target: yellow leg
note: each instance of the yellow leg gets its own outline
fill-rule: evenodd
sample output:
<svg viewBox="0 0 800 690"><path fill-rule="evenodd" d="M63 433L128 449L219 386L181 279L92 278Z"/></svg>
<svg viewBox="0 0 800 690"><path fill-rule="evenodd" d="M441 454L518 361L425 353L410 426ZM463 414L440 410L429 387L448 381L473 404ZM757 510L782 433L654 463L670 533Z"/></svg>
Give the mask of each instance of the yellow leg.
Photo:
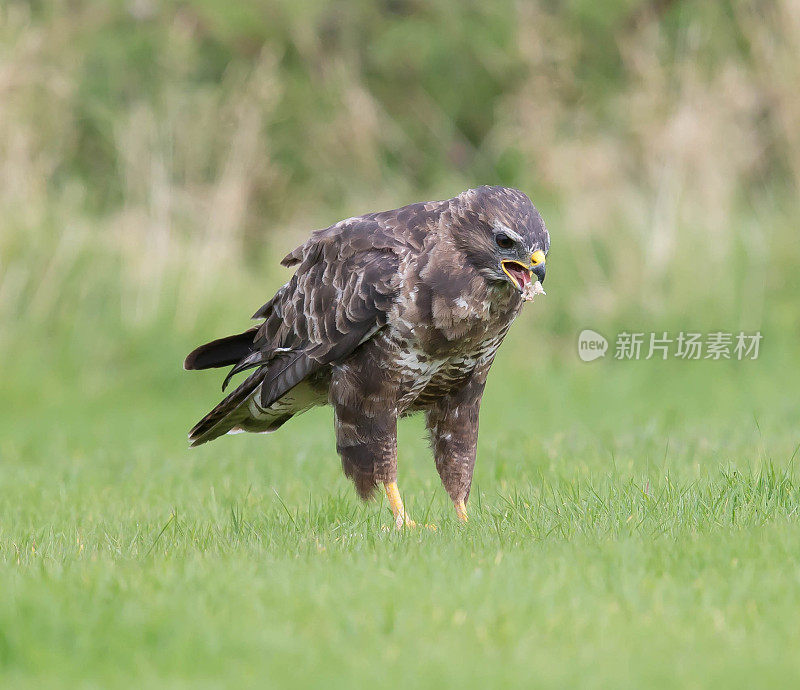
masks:
<svg viewBox="0 0 800 690"><path fill-rule="evenodd" d="M460 521L464 522L468 522L468 517L464 500L459 500L454 502L456 513Z"/></svg>
<svg viewBox="0 0 800 690"><path fill-rule="evenodd" d="M405 508L396 483L394 482L389 482L384 484L386 495L395 520L396 528L401 529L404 527L415 527L416 523L406 513Z"/></svg>

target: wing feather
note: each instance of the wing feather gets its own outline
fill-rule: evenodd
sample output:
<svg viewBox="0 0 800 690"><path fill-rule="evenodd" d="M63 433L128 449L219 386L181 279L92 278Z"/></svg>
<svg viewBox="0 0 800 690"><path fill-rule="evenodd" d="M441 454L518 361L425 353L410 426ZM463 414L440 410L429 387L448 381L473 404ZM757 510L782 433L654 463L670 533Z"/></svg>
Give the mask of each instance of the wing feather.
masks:
<svg viewBox="0 0 800 690"><path fill-rule="evenodd" d="M192 430L189 438L197 445L249 422L242 416L248 400L257 394L260 407L267 408L320 368L343 360L387 323L388 313L400 290L400 262L410 252L418 252L431 224L439 221L445 202L432 202L417 204L393 211L352 218L313 233L308 241L288 254L280 263L297 267L291 279L252 316L263 320L246 354L230 371L224 385L236 374L254 368L254 372Z"/></svg>

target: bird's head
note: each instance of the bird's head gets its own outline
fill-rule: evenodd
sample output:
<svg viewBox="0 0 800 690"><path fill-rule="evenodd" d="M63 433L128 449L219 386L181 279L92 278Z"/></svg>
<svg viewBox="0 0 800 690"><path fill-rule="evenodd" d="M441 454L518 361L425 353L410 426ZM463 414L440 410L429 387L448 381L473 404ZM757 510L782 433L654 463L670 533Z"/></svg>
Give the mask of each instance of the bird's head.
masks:
<svg viewBox="0 0 800 690"><path fill-rule="evenodd" d="M489 282L507 284L522 293L536 280L544 282L546 269L546 257L550 247L550 238L541 216L525 193L511 188L485 186L469 190L456 197L457 203L454 209L452 229L454 240L472 266L477 269Z"/></svg>

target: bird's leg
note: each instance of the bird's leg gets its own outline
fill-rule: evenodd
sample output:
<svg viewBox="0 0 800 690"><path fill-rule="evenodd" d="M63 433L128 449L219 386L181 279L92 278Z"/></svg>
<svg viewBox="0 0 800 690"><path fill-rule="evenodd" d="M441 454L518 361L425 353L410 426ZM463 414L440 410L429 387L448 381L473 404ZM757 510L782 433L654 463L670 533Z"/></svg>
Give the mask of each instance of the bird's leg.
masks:
<svg viewBox="0 0 800 690"><path fill-rule="evenodd" d="M396 481L397 473L396 434L397 414L392 397L368 373L357 377L352 367L341 367L335 371L331 388L335 414L337 449L341 457L345 474L352 479L360 496L366 500L377 486L382 484L398 529L416 526L406 512ZM363 390L365 380L374 386L367 391Z"/></svg>
<svg viewBox="0 0 800 690"><path fill-rule="evenodd" d="M488 362L485 368L475 371L464 381L462 385L437 401L427 410L427 425L430 432L436 466L444 486L453 502L457 517L462 523L467 521L466 503L470 492L477 448L478 418L480 402L488 369Z"/></svg>
<svg viewBox="0 0 800 690"><path fill-rule="evenodd" d="M346 475L352 479L360 496L366 500L379 485L383 485L397 529L416 527L414 521L408 516L397 485L397 385L390 370L381 368L379 358L369 350L370 344L366 343L360 357L334 369L330 389L330 397L335 413L337 448Z"/></svg>
<svg viewBox="0 0 800 690"><path fill-rule="evenodd" d="M395 519L395 524L398 529L405 527L415 527L416 523L409 517L406 511L396 482L385 482L384 487L388 502Z"/></svg>

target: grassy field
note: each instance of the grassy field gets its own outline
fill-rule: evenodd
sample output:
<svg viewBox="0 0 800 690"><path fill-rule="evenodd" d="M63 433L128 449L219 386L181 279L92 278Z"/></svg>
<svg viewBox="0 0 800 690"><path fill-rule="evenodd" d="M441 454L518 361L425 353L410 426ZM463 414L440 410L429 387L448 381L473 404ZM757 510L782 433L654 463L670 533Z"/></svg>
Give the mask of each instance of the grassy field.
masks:
<svg viewBox="0 0 800 690"><path fill-rule="evenodd" d="M41 375L48 365L20 351L5 373L10 395L2 401L0 436L0 678L7 687L153 685L168 687L252 686L413 687L509 685L523 687L784 687L800 680L798 609L800 605L800 483L792 457L799 439L792 418L797 379L774 349L754 363L599 362L569 366L542 346L542 357L530 357L533 312L525 313L499 358L485 398L480 452L468 526L457 524L434 470L419 418L403 423L400 442L401 486L413 515L439 527L396 533L385 504L360 504L338 468L328 409L311 412L270 437L230 437L189 452L183 432L216 397L217 376L180 372L180 339L169 336L149 368L112 363L117 377L99 379L93 368ZM32 395L29 388L47 380L53 385Z"/></svg>
<svg viewBox="0 0 800 690"><path fill-rule="evenodd" d="M3 0L0 4L0 687L445 687L749 688L800 686L800 478L798 454L800 191L800 16L792 0L499 2L331 2L190 0ZM237 330L287 276L275 264L312 229L358 214L451 195L478 184L506 184L529 192L553 233L545 298L526 310L501 350L487 387L469 525L458 525L434 469L419 418L400 426L400 486L413 517L438 529L395 532L385 503L360 504L338 466L330 410L314 410L270 437L232 437L189 451L186 430L219 399L220 375L182 372L179 364L194 345ZM583 328L618 332L763 331L762 355L756 362L578 361L575 339Z"/></svg>

